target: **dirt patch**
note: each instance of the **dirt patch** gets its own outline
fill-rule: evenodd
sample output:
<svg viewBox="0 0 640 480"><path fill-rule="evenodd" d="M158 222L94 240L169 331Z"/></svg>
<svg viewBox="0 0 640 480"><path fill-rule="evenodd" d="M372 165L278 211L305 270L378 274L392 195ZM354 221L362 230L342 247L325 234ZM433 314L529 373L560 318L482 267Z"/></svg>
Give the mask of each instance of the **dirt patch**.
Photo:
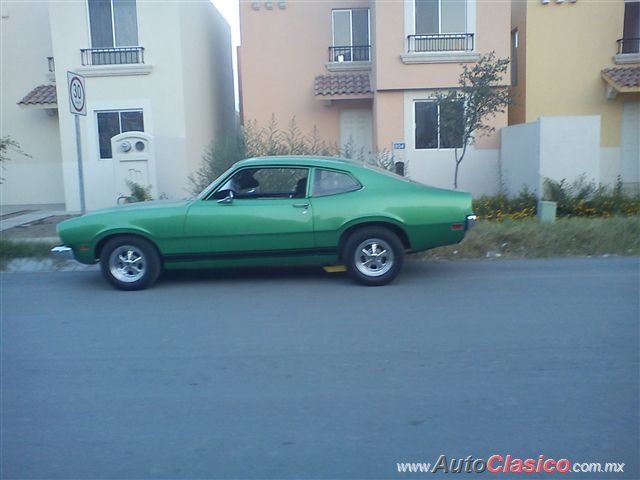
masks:
<svg viewBox="0 0 640 480"><path fill-rule="evenodd" d="M31 239L57 237L56 228L57 224L67 219L76 217L78 215L59 215L57 216L51 216L9 229L2 232L2 238L7 239Z"/></svg>

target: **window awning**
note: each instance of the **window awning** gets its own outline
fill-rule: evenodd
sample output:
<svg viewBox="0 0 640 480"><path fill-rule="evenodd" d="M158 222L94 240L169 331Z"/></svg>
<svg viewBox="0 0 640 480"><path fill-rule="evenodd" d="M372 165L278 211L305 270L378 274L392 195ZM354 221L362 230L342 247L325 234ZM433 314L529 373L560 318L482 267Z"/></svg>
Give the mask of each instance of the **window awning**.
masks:
<svg viewBox="0 0 640 480"><path fill-rule="evenodd" d="M57 109L57 94L55 85L40 85L35 88L17 103L20 107L27 108Z"/></svg>
<svg viewBox="0 0 640 480"><path fill-rule="evenodd" d="M640 93L640 67L622 67L610 68L602 70L601 75L607 84L606 98L610 100L616 98L618 94L627 93Z"/></svg>

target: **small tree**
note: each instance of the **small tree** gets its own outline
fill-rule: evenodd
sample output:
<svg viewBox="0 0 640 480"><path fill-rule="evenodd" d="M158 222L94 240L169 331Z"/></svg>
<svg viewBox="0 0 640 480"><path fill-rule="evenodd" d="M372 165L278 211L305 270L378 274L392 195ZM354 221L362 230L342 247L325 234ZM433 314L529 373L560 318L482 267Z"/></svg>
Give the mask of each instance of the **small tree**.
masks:
<svg viewBox="0 0 640 480"><path fill-rule="evenodd" d="M26 157L30 157L30 155L24 152L21 148L18 142L14 141L9 135L4 137L0 138L0 168L4 169L4 163L10 159L9 152L13 152ZM0 177L0 183L4 182L4 178Z"/></svg>
<svg viewBox="0 0 640 480"><path fill-rule="evenodd" d="M509 64L509 59L496 59L494 51L481 57L473 66L463 65L463 70L459 78L459 87L445 92L436 93L435 97L440 106L440 132L441 142L454 150L455 159L454 188L458 188L458 177L459 169L469 146L474 144L476 139L494 132L496 128L489 124L489 120L493 118L499 113L504 113L507 107L511 102L510 90L502 84Z"/></svg>

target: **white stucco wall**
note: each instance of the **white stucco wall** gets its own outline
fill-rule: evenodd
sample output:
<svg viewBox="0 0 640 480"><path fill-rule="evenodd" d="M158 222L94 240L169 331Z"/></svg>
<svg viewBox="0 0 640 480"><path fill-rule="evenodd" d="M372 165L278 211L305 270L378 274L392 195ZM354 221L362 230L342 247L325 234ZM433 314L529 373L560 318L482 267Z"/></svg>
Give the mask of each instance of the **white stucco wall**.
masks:
<svg viewBox="0 0 640 480"><path fill-rule="evenodd" d="M43 3L3 0L1 4L0 33L0 136L11 136L30 157L10 153L11 160L4 165L5 170L0 171L0 177L6 178L0 188L0 201L3 205L26 204L64 204L60 142L58 134L58 115L50 115L43 109L18 107L17 103L36 86L49 83L47 57L52 56L47 5Z"/></svg>
<svg viewBox="0 0 640 480"><path fill-rule="evenodd" d="M152 135L157 170L155 191L170 198L183 198L189 194L187 176L197 167L204 148L215 136L216 125L226 115L233 121L233 82L218 86L214 84L220 68L232 76L231 63L218 65L219 55L214 53L219 46L211 41L212 36L229 37L229 25L214 22L215 8L206 0L191 2L137 2L138 37L140 46L144 48L145 66L151 69L147 74L133 74L126 65L115 65L111 70L129 74L95 76L96 67L82 67L80 49L90 47L86 2L50 2L51 33L56 62L58 84L66 85L66 70L74 71L86 76L87 116L80 119L87 209L91 210L114 205L118 194L112 161L99 158L96 112L102 110L143 109L145 132ZM80 209L73 117L67 109L68 95L65 89L59 89L60 118L65 194L68 210Z"/></svg>
<svg viewBox="0 0 640 480"><path fill-rule="evenodd" d="M501 132L501 159L503 175L507 191L511 194L517 194L525 186L539 194L543 193L544 178L549 178L556 181L565 180L570 183L582 178L588 182L611 184L615 179L619 171L619 155L616 149L600 149L600 116L564 116L562 117L542 117L534 122L506 127Z"/></svg>
<svg viewBox="0 0 640 480"><path fill-rule="evenodd" d="M572 181L583 175L586 181L600 183L600 116L560 116L556 117L540 117L540 173L543 178L548 178L558 181L564 179Z"/></svg>
<svg viewBox="0 0 640 480"><path fill-rule="evenodd" d="M626 188L632 191L640 191L640 101L628 101L624 103L621 131L620 162L620 175Z"/></svg>
<svg viewBox="0 0 640 480"><path fill-rule="evenodd" d="M525 187L534 192L539 192L540 186L540 156L539 133L539 122L534 122L506 127L501 130L501 164L503 180L508 194L516 195Z"/></svg>
<svg viewBox="0 0 640 480"><path fill-rule="evenodd" d="M180 6L183 84L186 130L190 140L186 146L186 160L189 171L193 172L200 166L203 154L210 144L235 126L235 108L230 27L224 18L208 0L202 0L194 2L185 2Z"/></svg>

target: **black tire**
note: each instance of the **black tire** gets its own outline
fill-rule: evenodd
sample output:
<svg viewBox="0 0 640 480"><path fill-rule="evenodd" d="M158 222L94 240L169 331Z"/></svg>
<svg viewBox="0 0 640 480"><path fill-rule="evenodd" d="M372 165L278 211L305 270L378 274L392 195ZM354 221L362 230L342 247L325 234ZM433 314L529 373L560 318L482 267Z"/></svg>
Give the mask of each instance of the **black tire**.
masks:
<svg viewBox="0 0 640 480"><path fill-rule="evenodd" d="M404 246L396 234L387 229L380 227L366 227L356 231L347 238L342 251L342 258L351 276L360 283L370 286L380 286L391 282L399 273L402 267L404 259ZM364 250L369 252L368 257Z"/></svg>
<svg viewBox="0 0 640 480"><path fill-rule="evenodd" d="M162 269L160 256L154 245L144 238L128 235L121 235L107 241L102 250L100 257L100 265L102 273L108 282L118 289L129 291L145 289L153 284L157 279Z"/></svg>

